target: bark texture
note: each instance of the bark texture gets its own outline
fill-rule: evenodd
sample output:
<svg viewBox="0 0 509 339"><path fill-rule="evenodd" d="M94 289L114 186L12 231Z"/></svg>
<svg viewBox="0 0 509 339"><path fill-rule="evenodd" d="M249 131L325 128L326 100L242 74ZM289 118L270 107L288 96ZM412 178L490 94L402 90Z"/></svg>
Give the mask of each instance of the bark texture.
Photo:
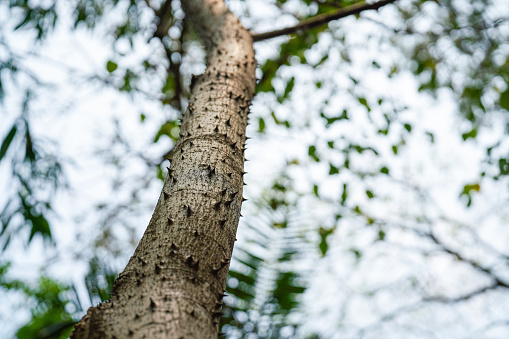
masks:
<svg viewBox="0 0 509 339"><path fill-rule="evenodd" d="M240 215L242 197L245 135L248 113L256 82L253 43L249 32L242 27L239 21L227 8L223 1L211 0L184 0L182 4L186 13L187 24L195 28L205 45L207 53L207 69L194 84L188 109L183 116L181 130L164 186L151 220L143 237L125 269L115 282L110 301L89 309L86 315L76 326L71 338L217 338L217 327L221 311L223 294Z"/></svg>

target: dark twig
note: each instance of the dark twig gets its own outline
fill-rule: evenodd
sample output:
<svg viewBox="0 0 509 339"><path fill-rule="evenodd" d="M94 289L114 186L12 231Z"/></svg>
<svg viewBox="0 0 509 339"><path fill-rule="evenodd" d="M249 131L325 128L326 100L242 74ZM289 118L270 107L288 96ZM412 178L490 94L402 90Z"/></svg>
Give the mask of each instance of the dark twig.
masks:
<svg viewBox="0 0 509 339"><path fill-rule="evenodd" d="M156 30L153 35L153 36L162 40L163 37L166 36L171 25L171 0L166 0L162 5L155 13L158 18L158 22Z"/></svg>
<svg viewBox="0 0 509 339"><path fill-rule="evenodd" d="M395 319L402 315L407 314L420 308L424 306L424 304L433 303L451 304L463 302L468 300L476 296L491 290L494 290L499 287L506 287L495 282L495 283L489 285L466 294L454 298L438 297L426 297L416 302L398 308L393 311L386 314L381 317L378 321L359 330L357 338L363 338L365 334L387 322Z"/></svg>
<svg viewBox="0 0 509 339"><path fill-rule="evenodd" d="M269 39L283 35L293 34L301 31L305 31L329 22L335 20L351 15L358 14L364 11L373 9L376 10L397 0L383 0L372 4L367 4L363 2L358 3L336 11L315 16L307 20L301 22L294 26L274 31L256 34L252 34L253 41L256 42Z"/></svg>

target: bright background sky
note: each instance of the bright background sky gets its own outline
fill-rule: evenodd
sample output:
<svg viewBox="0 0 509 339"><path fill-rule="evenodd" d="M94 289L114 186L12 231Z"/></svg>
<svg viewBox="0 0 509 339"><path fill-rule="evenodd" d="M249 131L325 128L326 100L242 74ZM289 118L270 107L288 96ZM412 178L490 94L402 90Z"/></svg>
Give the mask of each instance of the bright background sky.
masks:
<svg viewBox="0 0 509 339"><path fill-rule="evenodd" d="M321 195L332 198L339 196L344 182L353 187L353 199L371 213L383 219L405 223L414 215L425 213L437 222L440 235L456 239L461 249L470 246L468 235L464 228L439 220L442 216L473 227L485 241L502 251L509 245L508 211L504 203L508 198L506 184L486 183L474 197L474 207L465 209L465 201L458 198L464 184L477 182L485 147L504 134L503 128L495 123L482 131L476 141L462 141L460 131L464 129L455 104L447 91L440 91L436 100L417 92L418 85L411 73L403 72L390 80L382 71L366 70L365 64L381 53L378 46L367 44L368 35L377 33L378 25L347 17L335 26L341 26L356 47L349 51L352 62L348 64L341 60L340 50L330 50L328 65L313 73L304 67L286 71L297 79L290 103L279 107L273 98L263 94L254 99L251 116L252 122L276 109L279 118L294 121L296 128L289 131L273 126L263 135L257 134L258 125L250 124L247 135L255 137L248 142L245 196L251 200L244 203L239 238L243 240L243 222L257 217L257 210L251 201L270 185L287 161L298 159L304 166L290 169L297 191L311 192L313 184L320 183ZM77 283L83 294L82 277L87 269L86 264L65 253L88 252L87 241L77 241L78 234L83 239L95 234L94 206L97 202L124 199L121 193L112 193L111 181L120 175L96 157L98 150L122 152L108 149L109 139L114 133L113 120L118 120L121 129L138 151L155 160L170 147L169 139L147 148L155 132L168 116L157 103L140 99L134 104L118 91L85 81L92 74L106 75L105 63L114 55L109 42L96 33L92 34L82 30L70 33L67 28L72 24L67 19L43 46L32 46L26 32L21 31L5 37L18 54L25 56L24 63L41 78L57 85L53 90L35 89L39 94L31 105L32 132L42 139L57 140L55 147L64 158L72 159L73 165L66 166L65 172L73 190L56 197L52 231L58 245L54 250L43 246L41 239L35 239L28 249L20 239L3 254L4 259L13 261L12 276L29 280L37 278L41 269L49 267L49 273L56 278ZM318 256L303 259L299 268L310 273L309 288L304 298L308 316L301 319L303 331L322 329L325 337L341 334L343 338L351 338L356 328L370 325L385 307L395 307L416 301L418 297L402 288L397 282L409 274L426 280L430 291L454 293L474 287L483 282L469 270L459 267L446 256L424 257L411 251L422 246L416 238L402 232L390 233L391 239L402 247L380 244L368 247L372 235L357 217L344 220L330 239L331 251L326 258L318 260ZM392 154L391 145L396 141L376 135L364 109L359 107L350 109L351 121L325 130L315 111L328 92L314 88L313 80L327 77L334 83L345 83L345 69L358 77L368 98L380 93L400 99L409 108L400 116L415 128L396 157ZM492 293L485 297L468 302L452 312L445 307L431 306L418 314L421 327L395 333L390 338L428 337L425 326L430 326L438 338L465 338L473 329L481 327L491 320L509 313L508 295ZM377 145L383 159L364 159L366 168L380 163L389 164L391 174L403 183L399 185L386 178L375 178L362 181L349 175L328 176L328 166L309 161L308 146L319 138L336 140L342 135L361 144ZM17 295L9 295L1 290L0 337L7 338L30 316ZM309 198L299 204L300 227L332 226L330 204ZM138 217L129 221L137 226L133 235L121 233L119 238L141 237L150 217L162 184L155 179L142 196L147 207ZM18 113L21 96L11 95L0 109L0 136L6 135ZM157 50L156 40L148 44L137 40L135 50L124 62L132 64ZM290 18L257 22L246 20L246 25L262 31L293 23ZM338 113L345 107L353 107L347 95L329 98L328 113ZM256 51L259 62L277 52L277 41L256 44ZM366 256L373 256L368 262L358 266L350 253L353 245L366 248ZM3 162L0 166L0 192L9 192L9 168ZM364 297L363 293L377 286L395 283L395 288L373 298ZM261 1L252 1L253 14L270 17L270 8ZM408 188L408 184L425 188L435 203L421 199ZM485 251L473 247L468 253L478 260L495 260ZM134 249L128 243L115 266L123 267ZM126 163L125 175L143 172L143 168L138 162ZM381 199L372 204L363 194L365 187L373 189ZM13 24L7 17L5 6L0 6L0 22L4 27ZM366 16L390 21L391 13L389 8L382 16L369 12ZM187 72L199 73L202 67L191 59ZM400 57L387 48L382 61ZM507 330L491 334L490 338L508 338ZM434 133L436 143L430 144L427 132ZM140 111L148 115L145 123L140 124ZM327 46L331 39L324 34L321 45ZM233 9L239 12L243 7L232 2ZM0 201L3 205L9 194L1 194ZM308 53L321 53L320 46ZM30 55L37 48L38 55ZM461 330L468 323L468 331Z"/></svg>

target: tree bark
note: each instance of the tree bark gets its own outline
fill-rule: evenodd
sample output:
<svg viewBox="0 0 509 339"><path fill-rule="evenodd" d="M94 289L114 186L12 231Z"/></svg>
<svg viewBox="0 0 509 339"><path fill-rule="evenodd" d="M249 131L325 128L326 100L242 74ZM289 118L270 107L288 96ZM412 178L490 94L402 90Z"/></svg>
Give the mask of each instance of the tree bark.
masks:
<svg viewBox="0 0 509 339"><path fill-rule="evenodd" d="M255 64L252 37L221 0L182 0L188 24L195 28L207 50L207 69L197 80L193 87L189 106L182 118L182 126L164 186L149 224L134 254L114 285L110 301L91 308L75 328L71 338L216 338L226 278L237 230L242 200L245 134L250 103L256 89Z"/></svg>

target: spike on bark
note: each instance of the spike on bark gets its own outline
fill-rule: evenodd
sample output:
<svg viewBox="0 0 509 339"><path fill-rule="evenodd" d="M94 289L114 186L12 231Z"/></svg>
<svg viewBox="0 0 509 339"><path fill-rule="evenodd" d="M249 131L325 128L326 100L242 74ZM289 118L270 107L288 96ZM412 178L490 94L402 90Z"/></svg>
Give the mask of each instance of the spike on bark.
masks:
<svg viewBox="0 0 509 339"><path fill-rule="evenodd" d="M191 256L193 255L189 255L186 259L185 263L190 267L197 269L199 264L199 260L193 260L195 259Z"/></svg>
<svg viewBox="0 0 509 339"><path fill-rule="evenodd" d="M186 211L186 216L189 217L191 216L193 212L192 211L190 207L191 206L185 205L184 204L184 208Z"/></svg>
<svg viewBox="0 0 509 339"><path fill-rule="evenodd" d="M207 168L208 172L208 177L211 178L212 178L212 177L215 173L215 169L209 165L208 166Z"/></svg>

